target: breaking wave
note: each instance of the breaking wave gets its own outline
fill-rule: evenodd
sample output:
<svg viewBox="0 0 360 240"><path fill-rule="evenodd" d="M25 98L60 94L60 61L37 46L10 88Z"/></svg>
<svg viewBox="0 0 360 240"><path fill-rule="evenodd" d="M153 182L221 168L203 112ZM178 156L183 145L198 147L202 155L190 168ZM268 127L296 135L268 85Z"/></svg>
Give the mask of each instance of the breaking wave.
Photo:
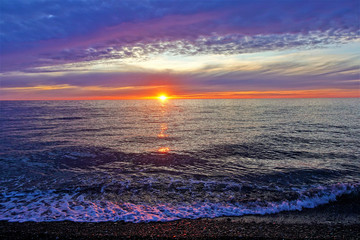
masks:
<svg viewBox="0 0 360 240"><path fill-rule="evenodd" d="M292 200L286 200L269 202L259 199L255 201L229 203L231 202L209 202L205 201L201 202L183 203L151 203L150 199L148 203L119 202L102 199L95 200L85 194L78 192L71 193L52 191L16 192L3 193L0 211L0 220L6 220L15 222L34 221L38 222L43 221L60 221L67 220L79 222L89 222L120 221L131 222L170 221L180 219L212 218L224 216L236 216L260 214L260 215L276 213L283 211L288 211L301 210L305 208L314 208L320 205L335 201L339 197L347 194L358 193L360 184L348 184L337 184L329 186L319 186L315 188L299 191L299 198Z"/></svg>

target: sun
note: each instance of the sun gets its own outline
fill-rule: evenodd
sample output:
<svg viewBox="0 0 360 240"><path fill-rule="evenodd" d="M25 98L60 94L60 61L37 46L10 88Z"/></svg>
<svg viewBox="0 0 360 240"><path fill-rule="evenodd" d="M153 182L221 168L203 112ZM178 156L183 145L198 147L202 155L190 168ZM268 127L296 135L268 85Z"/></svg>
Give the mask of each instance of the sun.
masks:
<svg viewBox="0 0 360 240"><path fill-rule="evenodd" d="M169 98L165 95L161 95L157 98L160 99L162 101L164 101L168 99Z"/></svg>

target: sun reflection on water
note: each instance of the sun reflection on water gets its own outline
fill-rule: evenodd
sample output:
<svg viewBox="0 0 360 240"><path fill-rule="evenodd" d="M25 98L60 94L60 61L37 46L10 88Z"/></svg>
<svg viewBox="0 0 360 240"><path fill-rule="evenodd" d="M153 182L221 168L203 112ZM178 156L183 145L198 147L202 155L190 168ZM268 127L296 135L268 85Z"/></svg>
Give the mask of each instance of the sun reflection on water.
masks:
<svg viewBox="0 0 360 240"><path fill-rule="evenodd" d="M161 145L157 150L158 153L165 154L169 152L170 151L170 147L165 145L164 142L168 136L169 135L165 132L168 130L168 125L166 121L166 115L168 114L168 110L167 105L168 104L166 100L168 99L166 95L161 95L157 98L159 98L161 106L161 114L160 121L162 122L160 125L160 131L157 135L157 139L158 138Z"/></svg>
<svg viewBox="0 0 360 240"><path fill-rule="evenodd" d="M165 138L169 136L165 133L168 128L166 123L162 123L160 129L160 133L156 136L159 138Z"/></svg>
<svg viewBox="0 0 360 240"><path fill-rule="evenodd" d="M159 153L165 154L169 152L170 150L170 148L168 147L161 147L156 151Z"/></svg>

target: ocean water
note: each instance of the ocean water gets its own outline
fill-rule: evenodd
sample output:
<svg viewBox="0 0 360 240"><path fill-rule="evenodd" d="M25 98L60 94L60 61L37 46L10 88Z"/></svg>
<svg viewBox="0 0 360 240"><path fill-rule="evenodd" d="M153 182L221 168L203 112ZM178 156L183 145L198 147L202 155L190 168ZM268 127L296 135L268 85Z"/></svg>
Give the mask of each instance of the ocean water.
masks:
<svg viewBox="0 0 360 240"><path fill-rule="evenodd" d="M305 209L335 201L341 196L359 194L360 184L360 99L326 99L238 100L202 100L86 101L2 101L0 119L0 220L17 221L58 221L65 220L90 222L109 221L145 222L152 221L168 221L185 218L236 216L248 214L264 214Z"/></svg>

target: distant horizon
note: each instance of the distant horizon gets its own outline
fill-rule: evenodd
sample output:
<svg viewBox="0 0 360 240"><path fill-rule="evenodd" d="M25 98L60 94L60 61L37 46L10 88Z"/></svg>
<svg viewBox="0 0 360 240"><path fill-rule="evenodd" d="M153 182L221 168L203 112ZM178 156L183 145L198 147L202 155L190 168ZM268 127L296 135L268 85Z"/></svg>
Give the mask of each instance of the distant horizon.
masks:
<svg viewBox="0 0 360 240"><path fill-rule="evenodd" d="M252 98L200 98L170 98L165 101L178 100L282 100L287 99L291 100L298 99L360 99L359 95L354 97L274 97ZM160 100L155 97L151 97L153 98L116 98L110 99L112 98L92 99L39 99L0 99L0 101L118 101L125 100L123 101L140 100Z"/></svg>

